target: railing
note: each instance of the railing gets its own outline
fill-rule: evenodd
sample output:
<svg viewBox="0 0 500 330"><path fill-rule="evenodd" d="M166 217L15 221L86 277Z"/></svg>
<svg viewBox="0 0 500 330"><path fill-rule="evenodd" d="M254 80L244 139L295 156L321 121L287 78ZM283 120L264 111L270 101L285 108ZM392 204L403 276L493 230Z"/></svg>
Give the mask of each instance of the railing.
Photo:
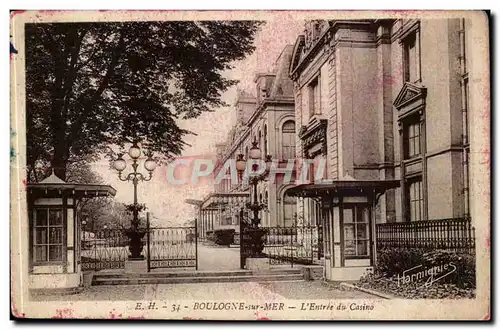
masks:
<svg viewBox="0 0 500 330"><path fill-rule="evenodd" d="M81 266L84 271L92 270L97 271L104 269L117 269L124 268L125 262L128 258L129 252L128 246L129 240L122 229L116 228L110 229L103 229L92 232L83 231L81 235Z"/></svg>
<svg viewBox="0 0 500 330"><path fill-rule="evenodd" d="M422 221L376 224L376 235L377 249L390 248L409 248L432 249L440 249L454 252L469 253L473 253L475 248L475 240L474 227L472 227L470 218L454 218L450 219L430 220Z"/></svg>
<svg viewBox="0 0 500 330"><path fill-rule="evenodd" d="M193 267L197 269L197 229L194 225L193 227L161 227L150 228L147 237L148 242L145 253L148 263L148 269L161 268L189 268Z"/></svg>
<svg viewBox="0 0 500 330"><path fill-rule="evenodd" d="M319 262L322 256L322 243L320 240L320 227L303 226L305 227L263 227L266 232L263 253L269 257L271 264L298 264L311 264Z"/></svg>

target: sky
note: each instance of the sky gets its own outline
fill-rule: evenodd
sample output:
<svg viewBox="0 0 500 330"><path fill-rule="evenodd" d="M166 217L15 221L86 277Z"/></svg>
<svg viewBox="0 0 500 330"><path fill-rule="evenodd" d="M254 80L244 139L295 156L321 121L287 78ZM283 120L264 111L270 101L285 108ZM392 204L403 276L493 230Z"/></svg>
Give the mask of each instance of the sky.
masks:
<svg viewBox="0 0 500 330"><path fill-rule="evenodd" d="M271 70L274 63L286 45L294 44L298 36L303 32L305 22L294 20L284 15L267 22L256 35L254 44L256 48L252 54L243 60L235 63L234 68L223 75L230 79L237 79L239 83L224 93L222 99L231 106L219 108L213 112L203 114L198 118L180 122L180 126L196 133L196 135L186 136L185 141L191 146L185 148L181 156L191 160L198 157L209 158L215 156L215 145L225 141L229 131L235 123L236 115L234 105L238 89L247 90L254 93L255 86L253 80L256 73L267 72ZM154 171L152 180L147 182L140 182L138 188L138 203L145 203L152 216L152 225L182 225L196 217L195 207L185 203L185 199L202 199L215 188L209 184L194 184L174 185L167 178L167 170L165 166L161 166ZM109 168L109 163L103 160L94 164L94 168L103 178L106 183L114 187L117 191L115 198L119 202L133 203L133 186L131 182L123 182L118 179L117 172ZM144 170L142 158L139 169ZM128 174L129 167L123 172Z"/></svg>

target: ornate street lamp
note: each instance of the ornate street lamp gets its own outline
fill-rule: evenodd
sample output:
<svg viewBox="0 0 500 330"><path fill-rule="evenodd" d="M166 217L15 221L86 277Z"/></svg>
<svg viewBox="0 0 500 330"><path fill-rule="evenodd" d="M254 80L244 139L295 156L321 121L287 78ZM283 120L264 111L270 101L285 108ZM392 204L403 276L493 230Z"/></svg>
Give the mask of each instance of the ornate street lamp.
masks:
<svg viewBox="0 0 500 330"><path fill-rule="evenodd" d="M130 245L129 249L131 254L129 257L130 260L141 260L145 257L141 255L143 246L142 239L146 232L138 230L139 222L138 216L139 208L137 198L137 186L140 181L150 181L152 177L152 174L156 167L156 162L152 157L152 153L148 152L144 154L148 157L144 163L144 168L150 173L147 177L137 171L139 165L138 160L141 155L141 150L136 141L134 143L130 148L128 152L129 157L132 159L132 166L133 172L128 173L126 176L122 177L122 172L127 166L126 162L123 158L123 154L119 154L117 159L113 161L113 166L118 172L118 176L121 181L130 181L133 183L134 191L133 214L133 218L131 222L131 228L125 232L130 240Z"/></svg>
<svg viewBox="0 0 500 330"><path fill-rule="evenodd" d="M258 191L258 183L265 180L270 170L272 160L271 155L266 155L264 160L265 160L266 167L263 173L259 174L256 173L258 166L256 163L252 167L252 173L249 173L249 183L252 189L252 200L245 205L252 212L253 216L250 227L245 228L243 220L240 222L241 226L240 230L243 231L242 240L240 243L240 249L242 249L243 260L248 257L261 257L264 246L263 242L266 232L263 228L259 228L260 221L259 212L267 206L263 203L259 203L257 189ZM251 149L249 151L249 158L254 161L261 160L262 153L256 140L253 140ZM236 162L236 168L241 179L243 173L247 166L247 162L242 154L238 154ZM242 209L240 213L240 218L242 217L243 211Z"/></svg>
<svg viewBox="0 0 500 330"><path fill-rule="evenodd" d="M250 173L249 178L249 183L253 189L252 196L253 194L252 202L246 204L247 208L251 210L253 214L252 225L256 229L260 223L259 212L267 206L259 202L257 197L258 183L265 180L265 179L269 173L272 162L272 155L266 155L264 160L266 165L264 172L260 174ZM256 140L252 141L252 146L249 152L249 158L255 161L260 160L262 155L261 149L259 148ZM236 162L236 168L241 179L243 173L246 168L246 162L247 162L244 158L243 154L238 154ZM252 172L256 172L258 165L254 164L252 167Z"/></svg>

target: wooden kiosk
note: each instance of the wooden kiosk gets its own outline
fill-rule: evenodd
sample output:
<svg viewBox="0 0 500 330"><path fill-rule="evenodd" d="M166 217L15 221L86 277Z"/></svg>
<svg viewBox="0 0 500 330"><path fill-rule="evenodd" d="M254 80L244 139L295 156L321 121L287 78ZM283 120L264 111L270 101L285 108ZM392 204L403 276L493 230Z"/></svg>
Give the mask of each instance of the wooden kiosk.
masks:
<svg viewBox="0 0 500 330"><path fill-rule="evenodd" d="M400 185L400 180L384 180L360 181L351 178L341 181L333 181L322 183L298 185L287 192L291 196L315 199L322 207L321 218L324 230L323 241L325 254L324 275L327 280L336 281L357 280L363 275L372 271L376 261L375 226L375 208L379 198L386 190L396 188Z"/></svg>
<svg viewBox="0 0 500 330"><path fill-rule="evenodd" d="M52 173L49 177L38 183L31 183L27 185L27 190L29 230L29 287L31 291L53 291L68 292L77 291L83 285L80 261L81 254L80 249L80 220L76 212L79 201L85 198L91 198L101 196L112 196L116 195L116 190L108 185L84 184L73 184L65 182Z"/></svg>

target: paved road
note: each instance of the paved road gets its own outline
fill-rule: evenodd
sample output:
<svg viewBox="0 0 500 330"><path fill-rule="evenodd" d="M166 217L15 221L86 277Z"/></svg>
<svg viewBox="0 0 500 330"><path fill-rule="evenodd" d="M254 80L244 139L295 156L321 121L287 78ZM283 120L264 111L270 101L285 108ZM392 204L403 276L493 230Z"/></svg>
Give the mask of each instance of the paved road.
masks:
<svg viewBox="0 0 500 330"><path fill-rule="evenodd" d="M197 283L175 284L127 285L87 287L81 294L58 296L41 296L33 297L36 301L51 300L88 300L92 301L101 300L189 300L224 299L238 300L245 299L267 300L298 299L338 299L361 298L374 298L371 295L356 291L347 291L337 287L327 286L318 281L307 282L303 281L289 281L285 282L271 282L263 283L253 282L231 283ZM208 246L201 244L198 247L198 254L199 270L203 271L226 270L240 270L240 259L239 248L226 248ZM161 272L167 269L156 269ZM285 265L277 267L290 267Z"/></svg>
<svg viewBox="0 0 500 330"><path fill-rule="evenodd" d="M232 248L224 247L217 247L207 246L202 243L198 243L198 264L199 270L208 270L212 271L217 270L236 270L240 269L240 251L239 247Z"/></svg>
<svg viewBox="0 0 500 330"><path fill-rule="evenodd" d="M318 281L308 282L283 282L261 283L253 282L231 283L205 283L171 284L133 285L103 286L97 286L86 288L83 292L73 295L35 296L32 300L41 301L67 300L72 301L95 301L148 300L272 300L295 299L352 299L375 298L371 295L357 291L347 291L325 285Z"/></svg>

